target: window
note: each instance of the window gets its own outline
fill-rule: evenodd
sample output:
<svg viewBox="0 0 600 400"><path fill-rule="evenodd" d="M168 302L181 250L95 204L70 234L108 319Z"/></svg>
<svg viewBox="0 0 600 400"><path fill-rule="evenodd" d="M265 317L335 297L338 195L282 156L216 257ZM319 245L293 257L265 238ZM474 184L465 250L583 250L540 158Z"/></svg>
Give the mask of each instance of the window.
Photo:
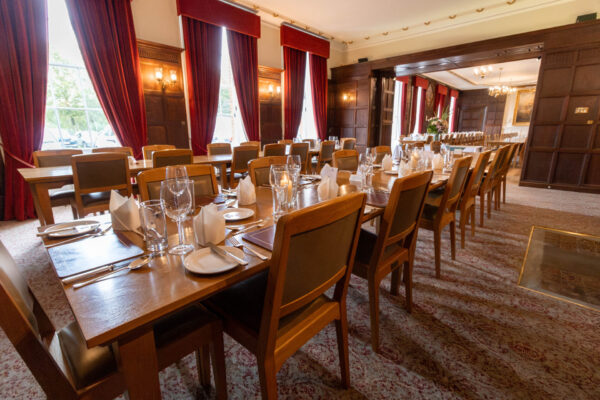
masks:
<svg viewBox="0 0 600 400"><path fill-rule="evenodd" d="M422 118L421 101L423 94L423 88L419 87L418 86L417 95L416 109L415 116L415 121L413 133L420 133L419 131L421 127L419 122Z"/></svg>
<svg viewBox="0 0 600 400"><path fill-rule="evenodd" d="M235 89L231 64L228 48L226 29L222 28L222 35L221 64L220 86L219 101L216 124L212 142L229 143L235 146L248 140L243 124L240 113L237 95Z"/></svg>
<svg viewBox="0 0 600 400"><path fill-rule="evenodd" d="M48 0L49 50L49 66L46 111L44 135L42 149L74 148L88 148L104 146L116 146L120 145L101 107L84 64L69 18L66 5L64 0Z"/></svg>
<svg viewBox="0 0 600 400"><path fill-rule="evenodd" d="M401 134L402 129L403 117L405 112L404 107L405 100L403 94L403 87L404 83L400 81L395 81L395 88L393 109L392 126L392 135L391 142L393 147L399 141Z"/></svg>
<svg viewBox="0 0 600 400"><path fill-rule="evenodd" d="M306 139L317 139L318 137L314 114L311 85L311 79L309 63L310 56L307 52L305 74L305 82L303 102L301 121L298 130L297 138L301 140Z"/></svg>
<svg viewBox="0 0 600 400"><path fill-rule="evenodd" d="M450 97L449 114L448 119L449 123L449 127L448 131L450 132L454 132L454 117L456 105L456 97Z"/></svg>

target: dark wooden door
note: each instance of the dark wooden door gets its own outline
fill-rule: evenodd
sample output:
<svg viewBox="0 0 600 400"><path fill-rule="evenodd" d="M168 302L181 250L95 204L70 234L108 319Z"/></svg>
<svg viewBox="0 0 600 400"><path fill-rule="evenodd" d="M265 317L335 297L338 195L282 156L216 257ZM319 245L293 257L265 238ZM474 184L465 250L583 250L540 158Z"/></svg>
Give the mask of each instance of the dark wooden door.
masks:
<svg viewBox="0 0 600 400"><path fill-rule="evenodd" d="M527 145L527 152L521 178L523 183L528 185L571 190L600 192L600 43L595 45L550 52L543 57L538 81L538 85Z"/></svg>
<svg viewBox="0 0 600 400"><path fill-rule="evenodd" d="M391 143L392 129L394 102L395 86L395 79L392 77L384 77L381 81L381 103L380 124L380 128L378 144L381 145L390 145Z"/></svg>

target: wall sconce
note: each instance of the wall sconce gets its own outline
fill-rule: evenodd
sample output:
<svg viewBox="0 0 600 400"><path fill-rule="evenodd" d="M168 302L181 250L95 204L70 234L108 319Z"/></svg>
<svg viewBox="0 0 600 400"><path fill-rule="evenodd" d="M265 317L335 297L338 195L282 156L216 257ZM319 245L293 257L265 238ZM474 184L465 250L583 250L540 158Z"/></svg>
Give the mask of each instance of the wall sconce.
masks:
<svg viewBox="0 0 600 400"><path fill-rule="evenodd" d="M161 84L162 89L165 90L167 86L168 87L173 87L176 85L177 81L177 71L175 70L171 70L169 71L169 75L170 79L163 79L163 69L162 67L158 67L156 68L155 69L155 78L158 83Z"/></svg>
<svg viewBox="0 0 600 400"><path fill-rule="evenodd" d="M269 84L267 88L267 90L269 94L271 97L271 99L276 91L277 95L280 95L281 91L281 87L279 85L275 87L273 84Z"/></svg>
<svg viewBox="0 0 600 400"><path fill-rule="evenodd" d="M348 95L344 93L342 97L343 101L348 101L349 97Z"/></svg>

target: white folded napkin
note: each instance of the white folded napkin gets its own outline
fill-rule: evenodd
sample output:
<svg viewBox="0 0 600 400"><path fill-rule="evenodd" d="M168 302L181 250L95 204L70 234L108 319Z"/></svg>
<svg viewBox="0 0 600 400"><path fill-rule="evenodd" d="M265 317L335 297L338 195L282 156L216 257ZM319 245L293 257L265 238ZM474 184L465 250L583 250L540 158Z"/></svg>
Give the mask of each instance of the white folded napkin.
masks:
<svg viewBox="0 0 600 400"><path fill-rule="evenodd" d="M398 168L398 172L399 176L405 176L409 174L410 174L411 169L408 163L404 161L403 161L399 164Z"/></svg>
<svg viewBox="0 0 600 400"><path fill-rule="evenodd" d="M225 239L225 220L222 214L217 210L217 206L211 203L211 204L202 207L199 213L193 219L193 226L197 242L201 245L204 246L210 243L217 244L221 242Z"/></svg>
<svg viewBox="0 0 600 400"><path fill-rule="evenodd" d="M432 160L432 166L433 170L442 170L444 165L444 161L442 156L440 155L442 154L435 154Z"/></svg>
<svg viewBox="0 0 600 400"><path fill-rule="evenodd" d="M141 227L138 203L135 201L133 197L127 197L123 196L116 191L112 189L109 204L109 211L111 215L112 227L114 231L134 231L138 232Z"/></svg>
<svg viewBox="0 0 600 400"><path fill-rule="evenodd" d="M255 187L252 182L250 176L248 176L241 180L238 185L236 191L237 193L238 205L248 205L256 203L256 196Z"/></svg>
<svg viewBox="0 0 600 400"><path fill-rule="evenodd" d="M331 199L337 197L338 190L338 186L335 179L328 176L323 178L317 188L319 200L323 201Z"/></svg>
<svg viewBox="0 0 600 400"><path fill-rule="evenodd" d="M320 174L321 178L329 177L333 177L334 182L336 181L337 177L338 168L334 168L329 165L330 164L325 164L325 166L321 169Z"/></svg>
<svg viewBox="0 0 600 400"><path fill-rule="evenodd" d="M388 171L392 169L393 165L393 161L391 157L387 154L386 154L382 160L382 168L384 171Z"/></svg>
<svg viewBox="0 0 600 400"><path fill-rule="evenodd" d="M352 185L356 186L356 187L359 191L362 190L363 181L363 177L362 174L358 173L356 174L351 174L349 178L349 184Z"/></svg>

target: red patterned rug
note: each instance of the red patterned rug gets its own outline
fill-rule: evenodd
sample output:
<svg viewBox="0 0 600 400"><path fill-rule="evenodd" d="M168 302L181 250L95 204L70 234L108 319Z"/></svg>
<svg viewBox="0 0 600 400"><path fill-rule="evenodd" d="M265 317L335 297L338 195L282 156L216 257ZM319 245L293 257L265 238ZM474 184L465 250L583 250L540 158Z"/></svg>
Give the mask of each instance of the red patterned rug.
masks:
<svg viewBox="0 0 600 400"><path fill-rule="evenodd" d="M339 370L334 327L328 326L285 363L277 376L280 398L297 399L332 398L355 399L600 399L600 314L524 290L516 285L532 224L600 235L600 196L596 195L523 188L511 183L508 189L508 203L478 230L474 239L468 238L465 250L458 248L456 261L450 261L449 234L443 234L442 263L442 280L434 279L432 234L424 230L420 231L415 272L414 309L412 314L405 313L403 293L398 297L389 296L389 278L381 286L381 354L372 353L370 343L367 286L362 279L353 277L348 298L349 336L352 389L342 390L339 385ZM31 286L57 326L62 326L73 319L58 282L53 276L40 241L32 236L36 221L0 223L0 237L23 268ZM44 398L44 394L4 334L0 330L0 399ZM229 398L247 400L261 397L255 358L230 338L225 337ZM194 358L190 356L160 373L164 399L189 399L204 396L198 388ZM62 210L61 215L68 216L68 210Z"/></svg>

